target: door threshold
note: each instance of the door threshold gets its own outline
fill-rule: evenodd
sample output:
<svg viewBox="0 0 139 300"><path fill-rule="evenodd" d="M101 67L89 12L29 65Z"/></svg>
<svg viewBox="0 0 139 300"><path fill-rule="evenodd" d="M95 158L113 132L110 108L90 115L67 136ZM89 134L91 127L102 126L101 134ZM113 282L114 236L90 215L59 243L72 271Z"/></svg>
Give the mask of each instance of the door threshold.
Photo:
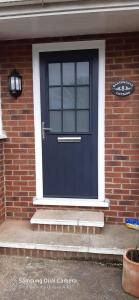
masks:
<svg viewBox="0 0 139 300"><path fill-rule="evenodd" d="M107 199L102 200L98 199L78 198L57 198L45 197L37 198L39 197L34 197L33 200L33 204L36 205L43 205L58 206L56 205L65 206L74 206L81 207L79 206L88 207L109 207L109 200Z"/></svg>

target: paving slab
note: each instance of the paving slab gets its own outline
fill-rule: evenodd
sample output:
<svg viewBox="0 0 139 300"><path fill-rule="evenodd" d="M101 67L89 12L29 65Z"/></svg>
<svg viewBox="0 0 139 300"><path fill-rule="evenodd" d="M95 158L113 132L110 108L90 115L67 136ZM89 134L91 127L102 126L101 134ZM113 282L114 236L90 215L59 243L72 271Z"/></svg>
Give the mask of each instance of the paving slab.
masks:
<svg viewBox="0 0 139 300"><path fill-rule="evenodd" d="M98 235L93 235L95 236L90 235L90 244L93 244L95 248L99 247L101 248L105 247L110 248L108 247L115 248L124 249L126 248L139 247L139 231L132 229L127 228L125 225L105 225L104 230L103 228L103 233Z"/></svg>
<svg viewBox="0 0 139 300"><path fill-rule="evenodd" d="M80 261L63 261L22 257L14 257L0 256L0 298L2 300L41 300L94 300L131 300L138 299L123 292L121 285L122 272L120 268L108 267L104 265L99 265L92 262Z"/></svg>
<svg viewBox="0 0 139 300"><path fill-rule="evenodd" d="M21 248L23 247L32 249L36 248L38 249L66 251L72 251L93 253L122 255L124 250L127 248L139 246L139 232L128 228L124 225L106 225L102 233L94 235L68 233L54 232L43 232L33 231L29 222L30 221L8 220L0 225L0 248L5 246L12 247Z"/></svg>

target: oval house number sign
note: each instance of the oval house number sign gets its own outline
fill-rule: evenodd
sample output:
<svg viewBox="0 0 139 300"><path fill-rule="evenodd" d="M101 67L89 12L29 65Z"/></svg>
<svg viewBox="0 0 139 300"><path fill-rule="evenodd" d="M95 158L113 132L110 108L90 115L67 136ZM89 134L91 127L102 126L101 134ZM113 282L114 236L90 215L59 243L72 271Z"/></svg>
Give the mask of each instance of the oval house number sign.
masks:
<svg viewBox="0 0 139 300"><path fill-rule="evenodd" d="M121 80L119 81L118 81L112 85L112 93L117 96L124 97L132 94L134 90L134 84L131 82L127 80Z"/></svg>

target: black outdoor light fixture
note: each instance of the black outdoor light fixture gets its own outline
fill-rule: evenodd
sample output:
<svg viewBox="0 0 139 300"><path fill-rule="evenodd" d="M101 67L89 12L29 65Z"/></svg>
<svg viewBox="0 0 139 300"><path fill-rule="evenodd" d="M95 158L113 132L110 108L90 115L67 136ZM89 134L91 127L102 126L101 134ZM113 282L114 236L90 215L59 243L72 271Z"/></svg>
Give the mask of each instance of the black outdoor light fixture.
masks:
<svg viewBox="0 0 139 300"><path fill-rule="evenodd" d="M21 95L22 91L22 78L20 74L15 70L17 69L14 69L11 73L9 77L8 78L9 88L9 92L12 97L17 98Z"/></svg>

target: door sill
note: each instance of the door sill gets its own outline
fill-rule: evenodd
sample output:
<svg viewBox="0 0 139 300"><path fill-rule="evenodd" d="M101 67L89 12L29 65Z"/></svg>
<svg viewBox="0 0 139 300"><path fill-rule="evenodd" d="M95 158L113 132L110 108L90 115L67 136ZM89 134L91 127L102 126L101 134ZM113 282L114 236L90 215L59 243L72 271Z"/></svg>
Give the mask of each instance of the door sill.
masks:
<svg viewBox="0 0 139 300"><path fill-rule="evenodd" d="M109 207L109 200L107 199L102 200L98 199L91 199L83 198L85 199L79 198L58 198L44 197L40 198L34 197L33 200L33 204L36 205L43 205L58 206L56 205L65 206L75 206L80 207L78 206L89 207Z"/></svg>

